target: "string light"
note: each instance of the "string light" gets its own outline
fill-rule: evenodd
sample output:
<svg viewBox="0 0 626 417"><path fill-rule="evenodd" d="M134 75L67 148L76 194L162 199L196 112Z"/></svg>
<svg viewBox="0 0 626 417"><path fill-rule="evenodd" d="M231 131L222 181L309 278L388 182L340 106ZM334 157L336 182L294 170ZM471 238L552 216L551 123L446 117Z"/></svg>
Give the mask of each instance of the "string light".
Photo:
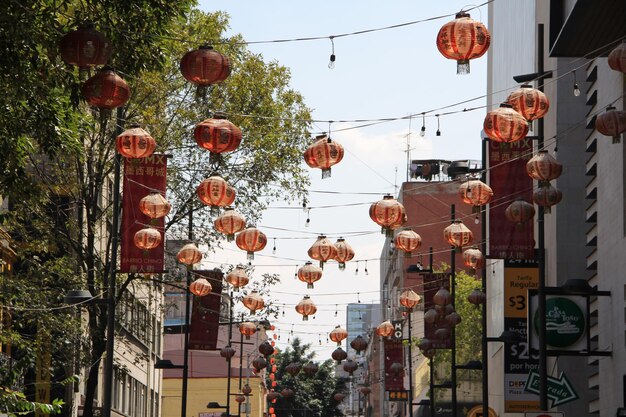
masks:
<svg viewBox="0 0 626 417"><path fill-rule="evenodd" d="M276 254L277 249L276 246L276 238L274 238L273 241L273 245L272 254Z"/></svg>
<svg viewBox="0 0 626 417"><path fill-rule="evenodd" d="M574 77L573 94L573 95L577 97L580 96L581 93L578 85L576 81L576 72L575 69L572 73Z"/></svg>
<svg viewBox="0 0 626 417"><path fill-rule="evenodd" d="M424 137L425 135L426 130L425 121L425 113L422 113L422 119L423 123L419 134L420 134L421 137Z"/></svg>
<svg viewBox="0 0 626 417"><path fill-rule="evenodd" d="M440 125L440 121L439 116L441 115L437 114L436 113L437 123L437 127L436 136L441 136Z"/></svg>
<svg viewBox="0 0 626 417"><path fill-rule="evenodd" d="M358 275L359 269L359 261L356 261L356 264L355 275Z"/></svg>
<svg viewBox="0 0 626 417"><path fill-rule="evenodd" d="M335 63L336 57L334 47L334 36L330 36L329 38L331 42L331 47L332 49L331 54L329 59L328 68L330 69L334 69L335 67Z"/></svg>
<svg viewBox="0 0 626 417"><path fill-rule="evenodd" d="M365 260L365 266L364 271L366 276L370 274L368 274L367 264L367 260Z"/></svg>
<svg viewBox="0 0 626 417"><path fill-rule="evenodd" d="M307 218L305 222L305 227L307 227L308 228L310 224L310 209L311 208L307 209Z"/></svg>

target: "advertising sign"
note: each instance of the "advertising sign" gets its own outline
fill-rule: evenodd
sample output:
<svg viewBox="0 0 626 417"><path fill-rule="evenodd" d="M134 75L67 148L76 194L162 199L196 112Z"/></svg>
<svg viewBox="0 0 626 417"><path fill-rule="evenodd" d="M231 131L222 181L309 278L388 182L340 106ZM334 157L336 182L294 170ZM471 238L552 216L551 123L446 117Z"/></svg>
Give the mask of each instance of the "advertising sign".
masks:
<svg viewBox="0 0 626 417"><path fill-rule="evenodd" d="M524 390L529 371L538 370L538 356L531 353L526 339L527 333L528 291L537 288L538 282L538 271L537 264L533 261L505 261L504 274L504 324L505 330L519 334L522 341L514 343L504 343L504 396L506 412L521 412L535 410L539 407L539 399L537 395Z"/></svg>
<svg viewBox="0 0 626 417"><path fill-rule="evenodd" d="M207 279L212 286L212 292L203 297L194 296L190 322L189 345L189 349L196 350L215 350L217 342L221 301L222 283L222 272L214 270L195 270L192 274L201 276Z"/></svg>
<svg viewBox="0 0 626 417"><path fill-rule="evenodd" d="M582 296L565 295L546 295L546 343L548 350L558 350L579 351L587 349L587 319L586 315L587 307L587 298ZM531 308L529 317L533 320L529 323L531 346L535 349L539 349L538 336L540 318L537 313L538 309L538 297L536 293L531 296L530 303Z"/></svg>

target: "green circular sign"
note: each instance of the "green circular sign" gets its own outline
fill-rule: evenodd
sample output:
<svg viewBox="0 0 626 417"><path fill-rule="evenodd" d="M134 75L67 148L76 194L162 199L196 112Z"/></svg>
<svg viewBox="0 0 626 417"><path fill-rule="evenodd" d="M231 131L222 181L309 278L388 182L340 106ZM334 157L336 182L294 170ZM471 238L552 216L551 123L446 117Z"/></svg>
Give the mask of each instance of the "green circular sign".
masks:
<svg viewBox="0 0 626 417"><path fill-rule="evenodd" d="M586 324L585 314L577 304L570 299L561 297L546 298L546 343L551 346L561 348L570 346L576 343L585 334ZM535 313L533 322L536 331L539 332L539 315Z"/></svg>

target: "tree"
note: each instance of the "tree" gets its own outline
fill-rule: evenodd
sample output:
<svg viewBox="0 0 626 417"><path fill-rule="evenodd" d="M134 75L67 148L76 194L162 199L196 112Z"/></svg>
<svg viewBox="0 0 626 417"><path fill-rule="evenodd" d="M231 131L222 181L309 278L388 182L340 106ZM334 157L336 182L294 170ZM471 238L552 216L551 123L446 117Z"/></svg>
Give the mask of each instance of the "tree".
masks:
<svg viewBox="0 0 626 417"><path fill-rule="evenodd" d="M309 351L311 344L302 344L297 336L286 350L275 355L277 370L275 374L275 380L279 382L275 390L279 392L286 387L294 390L294 396L290 398L278 398L275 403L269 405L275 408L276 417L286 417L290 416L299 417L339 417L343 415L338 407L338 403L333 397L334 391L345 389L345 379L334 379L334 362L330 359L319 364L319 369L315 375L306 375L302 371L294 377L284 369L290 364L295 362L302 366L309 362L314 360L315 353ZM272 381L268 379L265 384L270 387Z"/></svg>
<svg viewBox="0 0 626 417"><path fill-rule="evenodd" d="M260 55L250 54L238 36L217 47L232 59L234 70L227 82L213 88L203 101L194 99L193 88L178 74L178 61L184 52L211 39L220 41L229 22L223 13L204 13L190 9L194 1L143 0L135 3L119 0L89 1L8 1L0 15L8 21L0 25L0 72L3 78L0 88L0 194L9 197L10 209L0 220L19 244L13 279L3 282L3 304L14 307L13 328L0 330L0 337L13 343L24 357L24 373L32 373L37 352L28 343L42 326L50 330L53 375L61 380L73 374L76 355L87 367L84 416L90 417L98 383L98 365L105 351L106 305L87 305L88 332L83 338L79 319L70 308L58 309L68 288L88 288L94 295L105 294L107 277L114 274L108 221L113 213L110 180L114 167L116 123L109 119L102 122L78 97L82 74L60 61L57 44L60 36L88 17L112 42L114 53L110 61L132 87L132 99L121 113L121 122L139 122L157 139L159 151L173 154L168 175L168 195L175 207L167 222L167 237L182 238L185 225L180 224L190 211L196 212L196 239L212 248L220 244L210 225L213 216L192 197L199 180L219 171L237 190L237 206L253 224L267 203L286 196L301 198L309 181L302 168L301 154L306 144L310 115L301 95L289 87L289 71L275 62L265 63ZM215 110L227 111L231 120L245 131L241 150L214 162L193 144L192 127ZM122 295L140 275L117 276L118 294ZM37 305L40 310L27 310L29 305ZM81 346L80 353L66 346Z"/></svg>

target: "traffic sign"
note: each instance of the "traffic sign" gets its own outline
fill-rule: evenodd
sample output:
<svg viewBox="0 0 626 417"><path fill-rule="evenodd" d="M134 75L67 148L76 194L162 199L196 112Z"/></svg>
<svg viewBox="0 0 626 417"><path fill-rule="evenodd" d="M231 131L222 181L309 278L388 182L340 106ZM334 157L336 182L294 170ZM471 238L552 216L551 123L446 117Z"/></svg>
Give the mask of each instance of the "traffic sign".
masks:
<svg viewBox="0 0 626 417"><path fill-rule="evenodd" d="M558 379L548 376L547 385L547 397L553 401L552 406L553 407L573 401L580 398L574 390L570 382L566 377L564 373L561 373ZM525 386L525 390L536 394L540 394L540 376L538 372L534 371L530 371Z"/></svg>

